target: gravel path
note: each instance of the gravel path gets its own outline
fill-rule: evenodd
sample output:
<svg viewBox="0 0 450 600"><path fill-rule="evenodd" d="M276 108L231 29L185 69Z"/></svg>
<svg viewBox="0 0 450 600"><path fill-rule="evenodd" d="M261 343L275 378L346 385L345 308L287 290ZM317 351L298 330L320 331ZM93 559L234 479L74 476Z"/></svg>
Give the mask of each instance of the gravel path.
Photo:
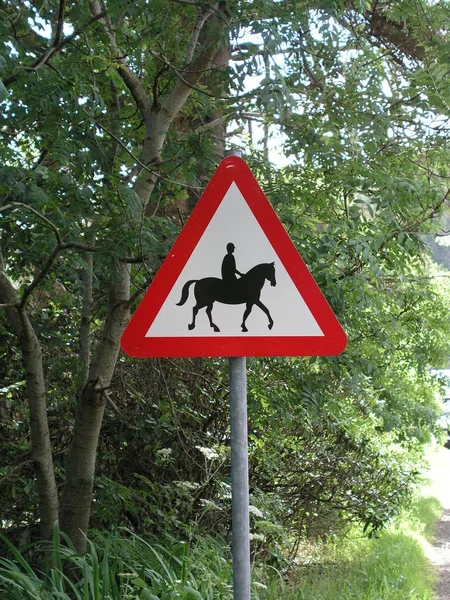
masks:
<svg viewBox="0 0 450 600"><path fill-rule="evenodd" d="M438 458L438 462L435 461L435 467L434 474L432 467L431 479L439 484L434 488L432 495L438 498L444 508L444 512L440 520L436 526L435 537L432 545L430 549L430 558L438 570L438 579L435 590L436 592L436 600L450 600L450 480L449 476L450 470L450 450L441 448Z"/></svg>
<svg viewBox="0 0 450 600"><path fill-rule="evenodd" d="M438 580L436 588L436 600L450 600L450 507L447 506L442 517L436 526L436 530L432 554L433 562L438 568Z"/></svg>

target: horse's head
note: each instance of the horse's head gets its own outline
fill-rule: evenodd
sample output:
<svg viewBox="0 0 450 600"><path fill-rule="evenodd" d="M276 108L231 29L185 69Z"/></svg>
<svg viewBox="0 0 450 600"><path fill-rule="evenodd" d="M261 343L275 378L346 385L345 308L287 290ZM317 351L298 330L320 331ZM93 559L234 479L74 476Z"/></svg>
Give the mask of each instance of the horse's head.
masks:
<svg viewBox="0 0 450 600"><path fill-rule="evenodd" d="M268 265L269 269L266 277L269 280L272 287L276 286L275 267L275 263L273 262L269 264Z"/></svg>

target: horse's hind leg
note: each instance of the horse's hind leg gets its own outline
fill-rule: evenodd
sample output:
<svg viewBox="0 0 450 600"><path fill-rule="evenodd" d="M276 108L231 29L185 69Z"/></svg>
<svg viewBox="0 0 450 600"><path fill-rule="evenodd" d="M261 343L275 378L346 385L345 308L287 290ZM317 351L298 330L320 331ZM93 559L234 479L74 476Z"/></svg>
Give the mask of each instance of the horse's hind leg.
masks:
<svg viewBox="0 0 450 600"><path fill-rule="evenodd" d="M213 303L212 303L208 305L206 309L206 313L207 315L211 326L215 332L220 332L220 330L218 326L214 323L212 319L212 315Z"/></svg>
<svg viewBox="0 0 450 600"><path fill-rule="evenodd" d="M268 309L262 302L258 300L258 301L254 303L266 314L269 320L269 323L268 328L271 330L273 326L274 322Z"/></svg>
<svg viewBox="0 0 450 600"><path fill-rule="evenodd" d="M193 318L192 323L188 324L188 328L189 330L193 330L195 327L196 317L198 313L200 306L199 308L198 302L193 308Z"/></svg>
<svg viewBox="0 0 450 600"><path fill-rule="evenodd" d="M248 330L245 324L246 320L251 312L253 305L253 303L250 303L250 302L246 304L246 308L243 316L243 320L241 326L242 332L247 332Z"/></svg>

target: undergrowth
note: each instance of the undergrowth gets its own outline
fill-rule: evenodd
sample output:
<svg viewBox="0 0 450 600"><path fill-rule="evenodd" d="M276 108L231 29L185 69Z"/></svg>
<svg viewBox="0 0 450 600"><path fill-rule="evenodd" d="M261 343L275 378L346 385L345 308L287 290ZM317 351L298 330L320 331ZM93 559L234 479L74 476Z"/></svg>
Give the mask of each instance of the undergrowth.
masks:
<svg viewBox="0 0 450 600"><path fill-rule="evenodd" d="M0 538L7 550L0 559L0 597L5 600L125 600L232 600L232 573L229 546L220 538L203 538L190 543L170 539L150 541L136 534L125 530L108 538L98 532L89 543L89 551L83 556L79 555L66 537L55 526L52 544L39 550L46 558L46 566L39 570L34 567L38 550L29 548L20 553L1 533ZM435 574L426 553L442 508L438 499L433 495L439 482L446 481L442 474L449 465L450 452L442 450L432 459L443 468L433 471L433 487L416 496L399 519L377 537L367 538L356 527L346 538L338 537L326 543L304 544L300 549L296 562L288 567L254 564L252 580L252 600L434 600Z"/></svg>
<svg viewBox="0 0 450 600"><path fill-rule="evenodd" d="M288 581L283 582L278 578L269 583L265 599L270 600L435 600L435 594L433 589L436 581L436 573L430 561L430 544L433 538L435 526L442 513L441 499L449 492L443 489L448 484L448 470L450 466L450 452L442 448L430 455L431 469L423 480L423 486L397 520L378 536L370 539L361 536L359 530L354 530L344 539L336 539L333 543L305 545L299 557L300 564Z"/></svg>

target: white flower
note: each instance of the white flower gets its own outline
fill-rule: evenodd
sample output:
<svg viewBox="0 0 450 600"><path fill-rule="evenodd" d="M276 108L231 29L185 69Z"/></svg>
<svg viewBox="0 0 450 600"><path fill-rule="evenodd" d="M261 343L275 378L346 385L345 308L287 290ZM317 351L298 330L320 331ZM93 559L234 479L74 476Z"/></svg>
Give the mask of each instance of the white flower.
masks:
<svg viewBox="0 0 450 600"><path fill-rule="evenodd" d="M175 485L180 488L184 490L196 490L200 485L201 484L193 482L185 481L174 481Z"/></svg>
<svg viewBox="0 0 450 600"><path fill-rule="evenodd" d="M208 499L201 499L200 501L203 506L207 509L214 510L222 510L222 508L212 501Z"/></svg>
<svg viewBox="0 0 450 600"><path fill-rule="evenodd" d="M249 505L249 513L254 515L259 518L263 518L263 513L256 507L252 505Z"/></svg>
<svg viewBox="0 0 450 600"><path fill-rule="evenodd" d="M255 533L254 534L250 533L249 536L250 541L263 541L265 540L265 536L261 534Z"/></svg>
<svg viewBox="0 0 450 600"><path fill-rule="evenodd" d="M161 448L155 453L163 458L166 458L172 454L172 449L170 448Z"/></svg>
<svg viewBox="0 0 450 600"><path fill-rule="evenodd" d="M207 460L214 460L220 457L219 456L219 455L214 449L198 446L195 447L204 455Z"/></svg>

